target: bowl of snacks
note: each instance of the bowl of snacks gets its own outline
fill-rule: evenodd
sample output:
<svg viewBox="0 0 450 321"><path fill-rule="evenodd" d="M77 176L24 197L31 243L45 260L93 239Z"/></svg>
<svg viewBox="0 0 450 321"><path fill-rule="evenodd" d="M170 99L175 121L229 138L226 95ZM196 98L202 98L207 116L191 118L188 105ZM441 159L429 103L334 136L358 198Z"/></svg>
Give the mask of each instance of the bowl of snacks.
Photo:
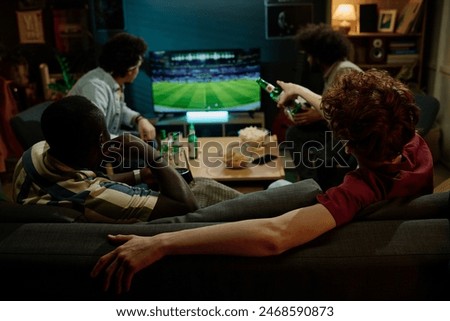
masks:
<svg viewBox="0 0 450 321"><path fill-rule="evenodd" d="M259 128L255 126L250 126L245 128L244 128L239 131L239 137L242 143L254 147L258 147L263 146L268 136L269 131L268 130L263 128Z"/></svg>

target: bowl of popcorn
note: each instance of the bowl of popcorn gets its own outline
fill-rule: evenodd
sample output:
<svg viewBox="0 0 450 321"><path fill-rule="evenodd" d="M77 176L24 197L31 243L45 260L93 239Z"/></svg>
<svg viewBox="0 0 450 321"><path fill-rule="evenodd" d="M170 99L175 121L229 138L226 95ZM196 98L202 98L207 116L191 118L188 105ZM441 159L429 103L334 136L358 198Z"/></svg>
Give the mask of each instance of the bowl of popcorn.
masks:
<svg viewBox="0 0 450 321"><path fill-rule="evenodd" d="M259 128L254 126L251 126L244 128L239 131L239 137L242 143L254 147L258 147L262 146L265 142L268 136L268 130L263 128Z"/></svg>

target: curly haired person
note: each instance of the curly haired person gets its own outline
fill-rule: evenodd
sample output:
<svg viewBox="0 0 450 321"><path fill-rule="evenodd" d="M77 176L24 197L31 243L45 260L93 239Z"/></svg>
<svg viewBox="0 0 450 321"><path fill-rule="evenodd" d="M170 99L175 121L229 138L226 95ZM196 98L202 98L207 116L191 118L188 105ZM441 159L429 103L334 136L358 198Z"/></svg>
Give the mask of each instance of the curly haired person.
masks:
<svg viewBox="0 0 450 321"><path fill-rule="evenodd" d="M314 178L323 188L327 188L341 182L344 173L354 167L353 159L347 156L338 148L330 149L334 144L326 133L330 131L327 123L318 109L321 100L306 100L314 108L307 108L303 111L294 115L294 125L289 127L286 131L286 141L291 144L289 148L299 179ZM335 30L329 25L323 24L309 24L299 30L295 37L298 49L305 52L309 64L312 70L319 70L323 77L324 87L322 94L324 94L339 75L352 70L363 71L348 59L351 44L345 35ZM335 168L338 163L339 170Z"/></svg>
<svg viewBox="0 0 450 321"><path fill-rule="evenodd" d="M265 206L259 203L248 204L242 196L219 205L227 207L230 214L244 207L252 219L248 219L144 237L133 235L109 235L110 241L121 245L100 258L90 274L94 277L105 275L104 289L115 287L117 293L129 291L134 274L166 256L175 255L229 255L257 257L278 255L290 249L306 243L335 228L351 222L357 213L370 205L383 200L422 195L433 192L433 164L431 154L425 141L416 133L415 126L418 120L419 110L415 103L413 95L405 85L382 71L371 70L365 73L355 71L344 74L335 81L321 99L320 110L329 123L330 128L345 145L345 149L358 160L358 168L346 174L341 184L318 194L314 203L304 207L298 207L296 200L292 200L290 209L280 215L260 218ZM299 85L278 81L278 85L283 89L284 95L279 102L280 106L299 95L319 100L319 95L309 92ZM267 202L280 203L278 199L270 198L272 191L295 187L298 183L245 195L260 193ZM216 204L204 210L214 213ZM300 189L297 198L301 197Z"/></svg>

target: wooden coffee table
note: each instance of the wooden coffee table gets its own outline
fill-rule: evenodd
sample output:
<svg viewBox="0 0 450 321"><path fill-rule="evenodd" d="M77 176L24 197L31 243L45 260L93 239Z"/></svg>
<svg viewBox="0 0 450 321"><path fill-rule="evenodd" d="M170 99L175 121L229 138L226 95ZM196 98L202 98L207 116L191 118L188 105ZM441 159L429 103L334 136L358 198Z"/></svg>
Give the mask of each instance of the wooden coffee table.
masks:
<svg viewBox="0 0 450 321"><path fill-rule="evenodd" d="M198 159L188 159L189 167L194 177L207 177L223 183L244 192L259 190L264 189L269 183L285 177L283 158L279 154L277 137L274 135L267 138L265 143L259 147L254 147L242 146L239 137L198 137L199 145ZM250 164L246 167L242 168L227 168L224 158L224 156L230 148L237 148L254 157L261 156L265 154L270 154L279 157L264 164ZM186 149L187 144L183 143L183 148Z"/></svg>

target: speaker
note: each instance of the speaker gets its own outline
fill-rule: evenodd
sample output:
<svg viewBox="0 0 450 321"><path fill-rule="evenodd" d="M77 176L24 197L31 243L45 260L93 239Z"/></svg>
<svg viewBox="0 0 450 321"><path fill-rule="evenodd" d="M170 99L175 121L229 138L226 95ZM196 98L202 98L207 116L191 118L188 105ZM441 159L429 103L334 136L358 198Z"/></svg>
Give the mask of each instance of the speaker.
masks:
<svg viewBox="0 0 450 321"><path fill-rule="evenodd" d="M374 38L370 40L370 47L368 55L368 58L369 62L374 63L380 63L384 62L386 58L385 41L381 38Z"/></svg>
<svg viewBox="0 0 450 321"><path fill-rule="evenodd" d="M378 13L377 4L360 4L360 32L377 32L378 28L377 23L378 25Z"/></svg>

